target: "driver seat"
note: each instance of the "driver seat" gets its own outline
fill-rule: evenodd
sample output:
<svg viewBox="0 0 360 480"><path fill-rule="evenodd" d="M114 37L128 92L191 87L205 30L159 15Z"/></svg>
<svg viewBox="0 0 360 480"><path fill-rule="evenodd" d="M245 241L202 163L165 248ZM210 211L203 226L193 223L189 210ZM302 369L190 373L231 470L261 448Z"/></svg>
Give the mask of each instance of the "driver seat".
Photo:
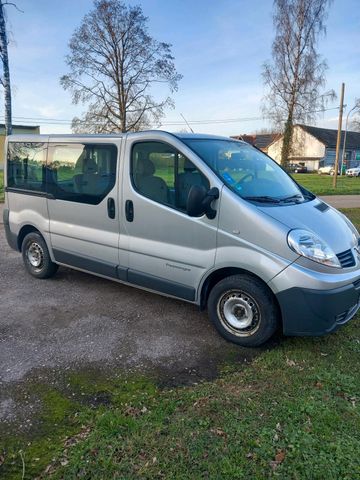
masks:
<svg viewBox="0 0 360 480"><path fill-rule="evenodd" d="M186 209L187 200L191 187L195 185L201 185L208 189L208 186L206 181L202 174L198 171L196 166L189 160L185 158L184 167L184 172L178 175L178 207Z"/></svg>

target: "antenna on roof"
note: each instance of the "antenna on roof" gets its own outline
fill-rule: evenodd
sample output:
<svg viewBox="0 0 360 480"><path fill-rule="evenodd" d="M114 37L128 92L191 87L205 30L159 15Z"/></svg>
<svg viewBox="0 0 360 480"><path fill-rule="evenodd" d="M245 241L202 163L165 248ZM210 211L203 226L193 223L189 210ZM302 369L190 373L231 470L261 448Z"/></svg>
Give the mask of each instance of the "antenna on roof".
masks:
<svg viewBox="0 0 360 480"><path fill-rule="evenodd" d="M181 112L180 114L181 116L184 120L186 124L191 131L193 134L194 132L192 128L188 122L185 118Z"/></svg>

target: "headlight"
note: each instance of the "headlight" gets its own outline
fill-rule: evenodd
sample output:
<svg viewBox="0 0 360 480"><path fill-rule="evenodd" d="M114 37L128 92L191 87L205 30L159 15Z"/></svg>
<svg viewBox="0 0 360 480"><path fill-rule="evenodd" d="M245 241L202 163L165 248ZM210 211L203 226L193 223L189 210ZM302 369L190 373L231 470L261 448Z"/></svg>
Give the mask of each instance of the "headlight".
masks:
<svg viewBox="0 0 360 480"><path fill-rule="evenodd" d="M340 262L331 248L315 234L306 230L300 229L294 229L288 233L288 243L291 249L300 255L322 264L333 267L341 268Z"/></svg>

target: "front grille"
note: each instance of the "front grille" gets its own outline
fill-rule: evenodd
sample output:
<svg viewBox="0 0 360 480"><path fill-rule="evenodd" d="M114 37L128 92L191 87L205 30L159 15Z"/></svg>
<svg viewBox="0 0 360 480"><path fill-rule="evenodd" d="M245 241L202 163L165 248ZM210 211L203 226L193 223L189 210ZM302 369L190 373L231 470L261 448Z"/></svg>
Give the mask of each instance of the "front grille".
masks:
<svg viewBox="0 0 360 480"><path fill-rule="evenodd" d="M353 284L356 290L359 289L360 291L360 279L356 281L353 283Z"/></svg>
<svg viewBox="0 0 360 480"><path fill-rule="evenodd" d="M354 257L351 249L350 249L336 255L340 263L342 268L347 268L355 266L355 259Z"/></svg>

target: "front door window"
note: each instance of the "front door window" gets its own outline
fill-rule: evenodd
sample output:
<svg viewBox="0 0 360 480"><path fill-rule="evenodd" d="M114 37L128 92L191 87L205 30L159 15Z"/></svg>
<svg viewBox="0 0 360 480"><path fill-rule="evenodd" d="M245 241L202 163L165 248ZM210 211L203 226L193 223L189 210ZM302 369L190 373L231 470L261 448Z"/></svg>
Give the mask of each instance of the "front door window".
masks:
<svg viewBox="0 0 360 480"><path fill-rule="evenodd" d="M188 194L193 185L201 185L209 190L209 182L193 163L172 146L161 142L139 142L134 145L132 149L131 162L131 176L133 185L137 192L146 197L157 202L185 212Z"/></svg>

